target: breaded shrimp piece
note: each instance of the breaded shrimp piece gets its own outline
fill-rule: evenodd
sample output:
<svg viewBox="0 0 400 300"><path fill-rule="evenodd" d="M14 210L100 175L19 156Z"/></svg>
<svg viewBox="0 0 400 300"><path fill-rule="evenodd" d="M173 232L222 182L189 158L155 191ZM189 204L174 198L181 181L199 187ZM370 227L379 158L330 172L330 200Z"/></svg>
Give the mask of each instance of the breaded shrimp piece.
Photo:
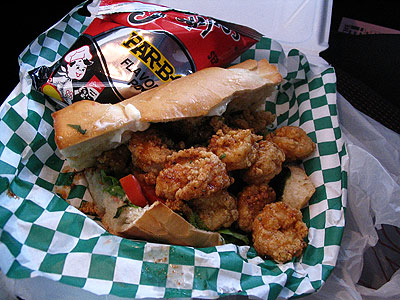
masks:
<svg viewBox="0 0 400 300"><path fill-rule="evenodd" d="M155 126L158 126L172 138L176 142L183 142L186 146L186 148L206 143L210 138L214 132L213 128L210 124L210 117L195 117L191 118L187 118L179 120L173 122L159 123Z"/></svg>
<svg viewBox="0 0 400 300"><path fill-rule="evenodd" d="M284 126L277 129L266 137L266 139L273 142L279 146L284 152L286 156L287 161L301 160L307 157L312 153L313 153L316 147L315 143L311 139L304 130L299 127L293 126Z"/></svg>
<svg viewBox="0 0 400 300"><path fill-rule="evenodd" d="M155 179L158 174L163 168L167 160L167 157L173 153L173 150L169 150L167 143L171 143L166 138L162 138L160 134L155 130L149 130L144 132L134 132L129 142L128 147L132 155L132 161L135 168L137 168L146 173L151 173L148 177L148 179L151 178Z"/></svg>
<svg viewBox="0 0 400 300"><path fill-rule="evenodd" d="M285 155L283 151L275 144L266 140L263 140L258 143L259 147L258 152L257 159L253 165L245 172L243 178L247 183L252 184L258 184L267 183L274 177L281 172L282 168L282 164L285 160Z"/></svg>
<svg viewBox="0 0 400 300"><path fill-rule="evenodd" d="M130 159L131 154L126 145L121 145L117 147L117 148L103 152L97 159L96 167L101 170L103 170L108 174L117 177L122 177L131 172L132 166L131 157Z"/></svg>
<svg viewBox="0 0 400 300"><path fill-rule="evenodd" d="M210 119L209 123L212 128L213 128L214 132L216 132L221 129L221 130L225 132L231 128L225 123L225 117L221 116L214 116Z"/></svg>
<svg viewBox="0 0 400 300"><path fill-rule="evenodd" d="M254 185L246 186L243 191L238 194L238 210L239 214L238 223L240 229L246 232L251 232L253 222L255 218L263 209L265 205L274 202L276 198L276 195L274 190L266 184L260 185Z"/></svg>
<svg viewBox="0 0 400 300"><path fill-rule="evenodd" d="M208 197L200 198L192 200L191 204L194 212L197 213L200 219L207 229L214 231L222 228L226 228L231 226L238 218L238 213L236 199L232 196L225 190L220 192L212 195Z"/></svg>
<svg viewBox="0 0 400 300"><path fill-rule="evenodd" d="M308 228L302 220L302 215L300 211L291 207L283 202L274 202L276 203L267 204L259 215L255 219L253 223L253 234L252 232L254 247L259 256L269 256L277 262L282 263L289 261L294 257L300 256L303 250L307 245L304 239L308 234Z"/></svg>
<svg viewBox="0 0 400 300"><path fill-rule="evenodd" d="M208 151L204 148L188 148L172 154L168 159L164 169L157 175L155 191L158 196L164 198L172 200L174 199L187 201L192 199L209 196L226 188L234 181L228 174L225 165L216 155Z"/></svg>
<svg viewBox="0 0 400 300"><path fill-rule="evenodd" d="M255 111L250 109L246 109L242 111L237 113L232 113L227 116L227 124L235 128L250 129L257 134L265 135L267 132L267 126L272 124L275 119L275 115L268 111L262 110L257 110Z"/></svg>
<svg viewBox="0 0 400 300"><path fill-rule="evenodd" d="M248 129L227 129L225 130L219 130L212 137L209 144L208 149L219 157L226 165L227 170L229 171L248 168L254 163L257 157L257 151L258 145L256 142L262 138L262 136L255 135Z"/></svg>
<svg viewBox="0 0 400 300"><path fill-rule="evenodd" d="M192 209L190 208L189 203L188 201L172 199L167 199L165 203L170 209L174 211L184 215L187 217L191 216L193 213Z"/></svg>

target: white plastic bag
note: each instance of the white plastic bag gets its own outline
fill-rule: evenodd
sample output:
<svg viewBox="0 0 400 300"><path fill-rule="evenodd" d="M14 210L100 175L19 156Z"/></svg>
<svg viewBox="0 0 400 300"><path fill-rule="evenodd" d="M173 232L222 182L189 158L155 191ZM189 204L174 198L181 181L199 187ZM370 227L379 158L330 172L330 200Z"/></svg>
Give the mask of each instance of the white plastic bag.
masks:
<svg viewBox="0 0 400 300"><path fill-rule="evenodd" d="M379 239L378 232L384 224L400 228L400 135L388 129L352 107L350 103L338 94L338 111L341 129L345 139L350 160L348 179L348 194L346 216L346 224L336 267L321 290L317 293L304 298L308 300L324 299L357 300L385 300L400 299L400 269L394 272L388 269L390 264L385 264L384 249L379 248L376 250ZM400 234L394 234L387 238L393 239L391 248L395 250L400 241ZM367 282L380 287L376 289L366 287L359 283L361 277L363 282ZM373 261L371 256L365 255L370 250L377 254ZM389 274L393 273L390 279L385 283L384 273ZM370 272L363 272L363 267L367 268ZM399 260L393 264L399 266ZM399 259L400 255L395 256Z"/></svg>

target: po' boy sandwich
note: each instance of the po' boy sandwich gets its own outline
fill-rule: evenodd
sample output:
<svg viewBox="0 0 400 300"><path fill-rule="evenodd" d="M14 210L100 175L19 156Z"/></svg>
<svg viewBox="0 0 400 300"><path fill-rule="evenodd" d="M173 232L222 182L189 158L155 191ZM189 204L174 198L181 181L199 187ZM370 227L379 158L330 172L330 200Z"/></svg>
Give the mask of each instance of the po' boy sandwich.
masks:
<svg viewBox="0 0 400 300"><path fill-rule="evenodd" d="M240 224L238 202L241 192L237 190L240 186L266 183L280 171L285 158L283 151L274 146L270 149L270 143L263 138L263 129L274 120L272 114L264 111L265 99L271 95L282 79L276 67L264 59L259 61L249 60L226 69L215 67L205 69L152 89L116 104L102 104L92 101L79 101L53 114L56 144L71 166L77 171L84 171L94 203L94 209L108 231L121 236L159 242L200 247L214 246L223 243L220 233ZM267 147L273 168L267 172L260 161Z"/></svg>

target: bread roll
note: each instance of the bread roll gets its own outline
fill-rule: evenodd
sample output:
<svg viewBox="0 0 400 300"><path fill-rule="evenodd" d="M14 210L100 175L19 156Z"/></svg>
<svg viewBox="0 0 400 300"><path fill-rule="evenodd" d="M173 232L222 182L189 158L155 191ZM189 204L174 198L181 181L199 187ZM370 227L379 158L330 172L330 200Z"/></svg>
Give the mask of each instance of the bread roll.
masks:
<svg viewBox="0 0 400 300"><path fill-rule="evenodd" d="M287 166L290 170L290 175L286 181L285 184L282 197L282 201L294 208L299 209L299 210L306 206L309 201L315 192L315 187L310 178L306 174L303 168L296 165L291 164Z"/></svg>
<svg viewBox="0 0 400 300"><path fill-rule="evenodd" d="M70 166L79 171L94 165L96 158L103 152L114 148L128 140L132 131L143 131L147 129L151 122L168 122L185 118L216 115L221 115L226 111L235 111L258 106L275 90L275 86L281 82L282 78L275 66L269 64L266 59L258 61L250 60L227 69L215 67L208 68L178 79L140 94L116 104L102 104L87 100L80 101L53 113L56 145L69 162Z"/></svg>

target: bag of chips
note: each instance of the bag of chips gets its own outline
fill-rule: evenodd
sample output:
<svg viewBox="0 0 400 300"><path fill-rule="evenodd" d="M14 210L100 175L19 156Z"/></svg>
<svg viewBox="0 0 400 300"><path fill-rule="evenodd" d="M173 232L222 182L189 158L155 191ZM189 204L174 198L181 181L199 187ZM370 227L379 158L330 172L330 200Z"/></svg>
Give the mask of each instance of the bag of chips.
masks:
<svg viewBox="0 0 400 300"><path fill-rule="evenodd" d="M41 66L30 72L34 87L50 97L61 107L83 99L97 101L103 103L115 103L162 84L210 66L226 66L260 39L261 35L250 28L217 20L213 18L168 8L163 6L135 1L118 3L117 0L102 1L97 12L97 16L65 55L52 66Z"/></svg>

